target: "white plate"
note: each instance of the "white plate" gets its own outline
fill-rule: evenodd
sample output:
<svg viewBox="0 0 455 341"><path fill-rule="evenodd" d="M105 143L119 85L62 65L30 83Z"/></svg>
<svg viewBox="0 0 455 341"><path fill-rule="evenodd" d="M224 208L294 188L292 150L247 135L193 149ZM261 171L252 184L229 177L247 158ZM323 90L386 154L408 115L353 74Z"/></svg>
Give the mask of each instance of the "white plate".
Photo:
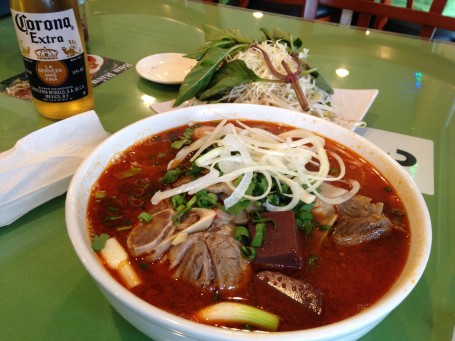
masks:
<svg viewBox="0 0 455 341"><path fill-rule="evenodd" d="M332 104L334 108L336 108L338 115L345 120L352 121L362 121L378 94L378 89L363 89L359 90L347 89L334 89L334 93L332 96ZM171 110L174 100L164 102L150 104L151 109L158 113L159 113ZM346 126L346 128L353 129L352 126Z"/></svg>
<svg viewBox="0 0 455 341"><path fill-rule="evenodd" d="M164 84L180 84L192 68L197 63L196 60L184 57L184 54L176 53L162 53L148 56L140 60L136 65L136 70L140 76L148 80Z"/></svg>
<svg viewBox="0 0 455 341"><path fill-rule="evenodd" d="M101 68L104 63L104 61L103 57L96 55L92 54L88 54L87 58L88 58L90 70L90 75L95 75Z"/></svg>

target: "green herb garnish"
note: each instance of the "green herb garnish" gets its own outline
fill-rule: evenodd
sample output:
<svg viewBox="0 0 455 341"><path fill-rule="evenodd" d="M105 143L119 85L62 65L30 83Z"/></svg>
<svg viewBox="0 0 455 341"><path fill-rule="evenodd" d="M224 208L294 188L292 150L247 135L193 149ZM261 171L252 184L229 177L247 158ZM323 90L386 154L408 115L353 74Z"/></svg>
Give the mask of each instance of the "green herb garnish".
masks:
<svg viewBox="0 0 455 341"><path fill-rule="evenodd" d="M278 28L270 30L261 27L261 31L266 35L257 40L243 35L237 30L230 29L224 30L211 25L203 25L205 36L205 43L186 55L186 57L196 59L198 62L186 76L181 86L177 97L174 103L174 108L186 101L195 97L201 100L216 100L220 94L234 87L255 82L269 82L292 83L298 98L301 97L302 90L298 91L297 80L300 76L310 74L314 79L317 86L332 95L334 91L327 82L320 74L318 70L310 67L307 62L298 58L298 54L302 46L301 38L294 39L292 35ZM263 79L259 77L241 60L231 60L238 52L245 51L265 41L284 44L289 53L297 63L298 68L296 72L290 71L289 67L285 74L280 74L277 80ZM274 66L268 60L267 63L273 74L277 75L279 71L273 70ZM269 59L265 54L263 59Z"/></svg>
<svg viewBox="0 0 455 341"><path fill-rule="evenodd" d="M189 127L187 128L186 128L183 134L179 139L180 140L174 141L171 145L171 147L175 149L181 149L183 146L188 145L193 141L191 140L194 132L194 128L193 127Z"/></svg>
<svg viewBox="0 0 455 341"><path fill-rule="evenodd" d="M114 175L115 178L120 179L128 178L134 176L142 171L142 169L138 167L131 166L129 169L125 170L122 171L115 174Z"/></svg>
<svg viewBox="0 0 455 341"><path fill-rule="evenodd" d="M315 268L318 264L318 256L314 255L313 255L308 258L308 265L310 269L311 269Z"/></svg>
<svg viewBox="0 0 455 341"><path fill-rule="evenodd" d="M167 171L165 175L162 177L160 181L165 184L167 184L171 183L175 181L182 175L185 173L183 170L178 167L177 167Z"/></svg>
<svg viewBox="0 0 455 341"><path fill-rule="evenodd" d="M252 241L251 242L251 246L254 247L262 247L265 238L266 232L266 224L264 223L259 223L255 225L255 227L256 231Z"/></svg>
<svg viewBox="0 0 455 341"><path fill-rule="evenodd" d="M138 217L137 217L140 222L145 223L149 223L153 218L153 216L147 212L144 211L139 214Z"/></svg>
<svg viewBox="0 0 455 341"><path fill-rule="evenodd" d="M105 233L101 233L103 234L95 235L93 238L91 246L94 251L101 251L104 247L106 243L106 241L110 238L109 234Z"/></svg>
<svg viewBox="0 0 455 341"><path fill-rule="evenodd" d="M235 239L240 242L244 245L248 245L250 244L250 240L249 231L245 226L238 225L240 226L236 226L234 232L234 239Z"/></svg>

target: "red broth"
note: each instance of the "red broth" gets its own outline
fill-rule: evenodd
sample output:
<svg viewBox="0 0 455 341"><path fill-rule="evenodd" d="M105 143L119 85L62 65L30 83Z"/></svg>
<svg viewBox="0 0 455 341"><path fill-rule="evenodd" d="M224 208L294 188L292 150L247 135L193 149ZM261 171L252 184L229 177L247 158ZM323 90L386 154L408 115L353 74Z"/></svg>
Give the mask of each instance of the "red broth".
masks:
<svg viewBox="0 0 455 341"><path fill-rule="evenodd" d="M280 315L280 331L298 330L320 326L336 322L353 315L376 302L393 284L403 269L409 250L409 227L402 203L396 192L375 169L358 155L326 138L326 149L336 151L343 159L346 165L346 178L359 180L361 187L360 194L370 197L375 202L384 202L384 212L397 228L393 228L390 234L382 238L356 246L342 247L336 245L330 237L325 240L319 253L317 267L304 266L301 270L284 270L283 272L295 278L305 280L324 293L324 313L320 316L316 316L292 300L269 288L257 279L253 279L248 286L230 294L246 303ZM168 162L174 158L176 151L170 147L170 143L182 135L186 127L180 127L143 140L123 152L120 157L112 162L102 174L93 188L88 207L89 232L92 236L104 233L116 238L127 250L126 241L129 231L117 228L134 225L137 221L137 216L144 211L150 211L152 205L150 199L155 191L161 186L158 181L165 173ZM144 283L130 290L136 295L157 307L184 318L191 318L195 311L213 303L214 292L203 291L191 285L172 278L166 262L145 263L141 257L131 258L133 265ZM278 133L291 128L263 122L246 122L247 124L257 126ZM302 244L304 245L305 259L311 257L311 238L302 233ZM142 171L134 176L124 177L124 172L136 163L141 165ZM96 198L101 191L105 198L101 200Z"/></svg>

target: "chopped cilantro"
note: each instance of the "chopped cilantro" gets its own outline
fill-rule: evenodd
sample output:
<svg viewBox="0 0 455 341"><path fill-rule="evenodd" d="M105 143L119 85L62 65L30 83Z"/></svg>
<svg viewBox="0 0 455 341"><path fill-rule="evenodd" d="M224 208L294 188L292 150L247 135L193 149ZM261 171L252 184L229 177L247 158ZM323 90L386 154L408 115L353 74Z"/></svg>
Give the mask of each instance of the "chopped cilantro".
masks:
<svg viewBox="0 0 455 341"><path fill-rule="evenodd" d="M100 251L104 248L106 241L110 238L109 234L105 233L101 233L103 234L95 235L94 237L91 245L93 250L96 251Z"/></svg>
<svg viewBox="0 0 455 341"><path fill-rule="evenodd" d="M194 131L194 128L193 127L189 127L187 128L186 128L183 134L179 139L179 140L174 141L171 145L171 147L175 149L179 149L186 145L188 145L191 143L191 139Z"/></svg>
<svg viewBox="0 0 455 341"><path fill-rule="evenodd" d="M309 257L308 261L308 265L310 269L311 269L315 268L318 264L318 257L319 256L313 255Z"/></svg>

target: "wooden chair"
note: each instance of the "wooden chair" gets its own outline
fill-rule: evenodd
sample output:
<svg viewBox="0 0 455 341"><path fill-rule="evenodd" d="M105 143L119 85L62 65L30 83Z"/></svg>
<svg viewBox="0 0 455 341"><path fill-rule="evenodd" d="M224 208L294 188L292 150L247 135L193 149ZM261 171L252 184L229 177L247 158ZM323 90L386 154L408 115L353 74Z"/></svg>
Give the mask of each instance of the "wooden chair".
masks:
<svg viewBox="0 0 455 341"><path fill-rule="evenodd" d="M351 24L352 13L357 13L357 17L356 26L369 28L383 29L388 19L393 19L422 25L420 32L420 36L430 39L432 38L437 28L444 29L455 32L455 18L441 15L448 0L433 0L429 12L413 9L413 0L407 0L405 8L394 6L391 4L391 0L381 0L381 2L375 2L372 0L264 0L264 2L287 5L302 5L302 18L309 20L316 20L316 15L318 7L322 5L333 8L337 8L348 12L348 15L341 16L341 24ZM248 7L249 0L239 0L238 7Z"/></svg>
<svg viewBox="0 0 455 341"><path fill-rule="evenodd" d="M376 26L371 26L371 20L379 18L388 18L421 25L420 36L431 39L437 28L449 30L455 32L455 18L441 15L448 0L434 0L430 8L429 12L420 11L412 8L413 1L409 0L405 8L394 6L388 3L379 3L368 0L306 0L312 2L311 6L323 5L344 10L348 10L359 14L359 19L356 24L359 27L368 27L383 28Z"/></svg>
<svg viewBox="0 0 455 341"><path fill-rule="evenodd" d="M301 15L304 19L313 20L316 18L318 6L318 0L307 0L309 1L303 0L263 0L260 2L266 3L270 3L287 6L301 6ZM238 6L240 7L247 8L249 4L250 0L238 0Z"/></svg>

